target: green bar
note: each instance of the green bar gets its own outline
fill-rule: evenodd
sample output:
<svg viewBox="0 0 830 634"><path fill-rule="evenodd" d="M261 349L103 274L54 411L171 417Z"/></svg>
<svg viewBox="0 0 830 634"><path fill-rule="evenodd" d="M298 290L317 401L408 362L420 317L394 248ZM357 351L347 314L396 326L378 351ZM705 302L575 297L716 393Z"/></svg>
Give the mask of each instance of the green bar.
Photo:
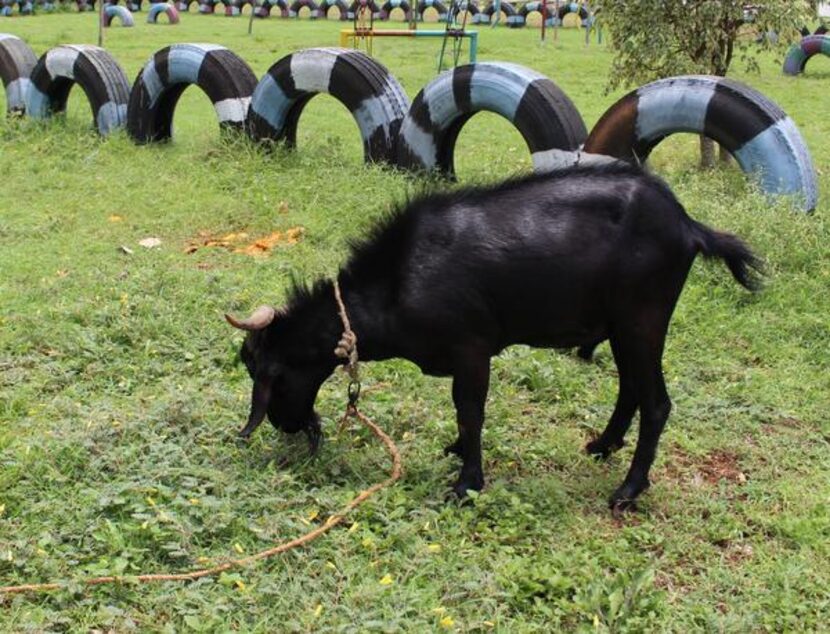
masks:
<svg viewBox="0 0 830 634"><path fill-rule="evenodd" d="M470 39L470 54L469 52L470 63L475 63L477 58L477 43L478 31L465 31L460 37L465 37ZM445 31L431 30L427 31L419 30L413 33L414 37L445 37Z"/></svg>

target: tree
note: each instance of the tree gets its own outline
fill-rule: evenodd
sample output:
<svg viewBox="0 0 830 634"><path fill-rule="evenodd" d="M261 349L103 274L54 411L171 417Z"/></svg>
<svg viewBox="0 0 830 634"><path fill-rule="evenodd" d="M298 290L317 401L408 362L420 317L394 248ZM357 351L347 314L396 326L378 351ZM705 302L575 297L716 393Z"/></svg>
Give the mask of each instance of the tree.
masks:
<svg viewBox="0 0 830 634"><path fill-rule="evenodd" d="M737 0L608 0L602 4L602 18L611 34L611 46L615 53L608 84L609 90L622 86L638 86L661 78L685 74L706 74L726 76L737 56L748 71L758 71L757 56L762 50L799 39L801 27L815 19L817 2L813 0L754 0L751 5ZM714 146L710 140L701 138L701 165L710 167L714 162Z"/></svg>

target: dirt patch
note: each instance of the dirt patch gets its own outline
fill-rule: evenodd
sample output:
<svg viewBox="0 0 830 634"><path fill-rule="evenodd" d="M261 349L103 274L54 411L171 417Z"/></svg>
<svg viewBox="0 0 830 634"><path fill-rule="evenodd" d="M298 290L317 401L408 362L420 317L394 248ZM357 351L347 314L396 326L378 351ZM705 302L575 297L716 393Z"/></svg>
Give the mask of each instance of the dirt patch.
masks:
<svg viewBox="0 0 830 634"><path fill-rule="evenodd" d="M697 486L708 485L716 485L723 480L731 483L742 484L747 481L747 477L741 468L738 455L731 451L718 449L713 450L703 456L693 456L678 448L673 448L670 452L667 460L663 466L657 473L658 477L664 477L669 480L677 482L685 482L690 481Z"/></svg>

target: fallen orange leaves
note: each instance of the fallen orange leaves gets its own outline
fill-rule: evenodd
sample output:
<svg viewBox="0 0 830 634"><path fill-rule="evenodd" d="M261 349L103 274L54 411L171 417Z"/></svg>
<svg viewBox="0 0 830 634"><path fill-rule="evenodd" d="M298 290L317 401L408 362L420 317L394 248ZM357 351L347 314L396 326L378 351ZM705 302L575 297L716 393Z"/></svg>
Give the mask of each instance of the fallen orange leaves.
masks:
<svg viewBox="0 0 830 634"><path fill-rule="evenodd" d="M247 244L243 243L249 239L249 234L245 232L237 232L218 237L202 232L198 241L192 242L184 249L184 253L191 254L202 248L209 247L225 248L236 253L255 256L266 255L275 248L282 245L289 246L295 245L301 240L305 230L304 227L298 226L281 231L275 231L268 235L258 238Z"/></svg>

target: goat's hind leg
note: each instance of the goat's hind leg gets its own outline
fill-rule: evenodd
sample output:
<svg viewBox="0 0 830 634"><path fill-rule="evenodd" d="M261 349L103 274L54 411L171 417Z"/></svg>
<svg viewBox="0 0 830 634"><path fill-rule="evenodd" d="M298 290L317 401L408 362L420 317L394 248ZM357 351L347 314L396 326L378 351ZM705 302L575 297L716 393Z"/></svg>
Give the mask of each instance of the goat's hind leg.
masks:
<svg viewBox="0 0 830 634"><path fill-rule="evenodd" d="M661 364L662 353L665 336L665 329L654 328L647 335L635 336L625 345L624 356L631 361L631 375L640 409L640 426L637 444L631 466L625 479L609 499L609 505L614 510L623 510L633 507L637 496L649 487L649 472L656 455L658 443L671 409L671 403L665 385Z"/></svg>
<svg viewBox="0 0 830 634"><path fill-rule="evenodd" d="M625 445L624 438L631 425L638 406L636 390L632 380L631 369L626 366L628 362L619 342L612 337L610 341L613 354L618 370L619 384L617 400L615 408L605 429L600 436L586 444L586 452L600 459L605 459Z"/></svg>

